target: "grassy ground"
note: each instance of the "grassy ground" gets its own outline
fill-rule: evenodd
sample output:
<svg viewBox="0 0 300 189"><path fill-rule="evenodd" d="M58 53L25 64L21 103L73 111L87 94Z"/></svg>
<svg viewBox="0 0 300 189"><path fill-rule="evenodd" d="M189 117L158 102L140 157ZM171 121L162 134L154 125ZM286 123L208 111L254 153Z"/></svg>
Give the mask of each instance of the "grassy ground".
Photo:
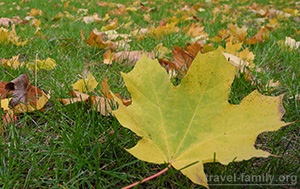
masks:
<svg viewBox="0 0 300 189"><path fill-rule="evenodd" d="M114 117L105 117L96 112L89 109L88 105L81 103L65 106L58 102L57 98L68 97L67 93L72 89L72 84L79 79L79 75L87 67L100 83L107 76L113 92L120 92L124 95L128 95L119 72L129 72L133 66L121 62L108 65L102 63L105 50L91 47L81 40L79 33L80 29L87 35L94 27L99 29L108 22L86 24L79 20L66 18L54 19L57 14L66 11L78 18L96 13L102 17L116 8L101 7L97 5L97 1L80 1L70 0L67 7L66 1L52 0L47 1L27 0L23 1L4 1L0 7L0 18L18 16L23 19L32 8L43 10L42 16L38 16L41 21L41 36L34 35L35 28L29 24L21 24L16 26L17 34L28 41L25 46L17 46L10 44L0 44L0 58L9 58L19 54L25 62L35 60L37 55L41 60L50 57L55 59L58 65L54 70L35 73L24 67L16 69L0 67L1 81L9 81L23 73L27 73L33 82L36 77L38 86L46 91L51 91L51 99L44 112L25 113L19 116L17 124L10 124L6 126L0 138L0 188L119 188L154 174L168 165L155 165L138 160L124 150L135 145L138 139L132 132L122 127ZM284 176L291 179L285 182L278 182L281 186L236 186L236 188L299 188L300 172L300 125L298 121L300 117L299 88L300 84L299 57L300 49L291 51L278 45L278 40L284 40L288 36L300 41L299 12L287 18L278 18L280 26L270 32L269 39L262 43L251 45L244 44L243 48L247 47L256 55L254 62L264 72L251 71L256 78L254 86L242 77L235 79L230 98L231 103L237 103L253 90L257 89L264 94L271 95L285 94L283 101L286 113L283 119L287 122L294 122L289 126L274 132L263 133L258 136L256 147L266 150L277 156L264 159L260 158L253 158L247 161L229 163L228 167L217 163L205 164L205 171L210 175L231 175L235 174L256 175L268 174L277 177ZM170 18L177 15L173 12L187 6L198 6L204 8L204 12L197 11L195 15L203 25L211 38L215 36L221 29L226 29L228 23L236 23L240 26L246 25L251 36L258 31L257 24L252 20L262 17L249 11L249 7L252 3L245 0L238 3L228 3L228 1L218 1L210 4L203 1L199 3L166 0L150 3L144 3L145 7L154 8L149 12L153 23L145 22L144 15L148 12L130 1L118 1L128 7L136 6L139 10L130 12L126 15L111 15L111 19L117 17L120 25L133 21L136 28L149 27L153 25L157 26L160 20ZM147 37L139 41L134 37L130 43L130 49L150 51L161 42L171 50L175 45L184 47L190 39L183 31L166 35L160 38L152 37ZM201 188L190 181L178 171L171 169L165 174L140 186L140 188ZM293 1L286 2L277 0L271 2L263 0L258 2L258 6L265 10L275 9L289 12L288 8L299 10L300 6ZM282 84L276 88L265 87L268 81L273 78ZM212 11L216 8L224 10L229 6L229 11L217 15L215 19ZM118 33L130 33L132 30L119 27ZM180 29L192 22L199 22L196 20L179 23ZM233 188L233 186L211 186L211 188ZM224 46L225 42L215 43L214 46ZM286 185L292 181L298 186L292 186ZM79 10L86 9L86 13Z"/></svg>

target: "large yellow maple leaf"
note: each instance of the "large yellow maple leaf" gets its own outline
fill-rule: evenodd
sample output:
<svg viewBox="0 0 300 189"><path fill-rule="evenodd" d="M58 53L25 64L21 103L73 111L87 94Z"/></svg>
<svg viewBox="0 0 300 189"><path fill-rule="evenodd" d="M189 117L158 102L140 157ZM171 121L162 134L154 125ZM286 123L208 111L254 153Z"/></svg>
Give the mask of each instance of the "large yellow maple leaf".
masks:
<svg viewBox="0 0 300 189"><path fill-rule="evenodd" d="M285 112L281 104L282 96L272 97L263 95L255 90L247 96L237 105L230 104L228 101L231 85L235 76L236 70L223 56L221 49L204 54L199 53L194 60L187 74L179 86L173 86L166 72L156 60L152 60L144 56L138 62L133 70L129 74L122 73L126 85L132 97L132 104L126 107L120 101L118 110L113 112L120 123L134 132L142 138L134 147L127 151L141 160L159 164L168 163L188 177L195 183L208 187L206 176L202 165L215 160L225 165L233 161L247 160L253 157L268 157L271 153L255 148L254 144L259 133L266 131L274 131L288 124L280 120Z"/></svg>

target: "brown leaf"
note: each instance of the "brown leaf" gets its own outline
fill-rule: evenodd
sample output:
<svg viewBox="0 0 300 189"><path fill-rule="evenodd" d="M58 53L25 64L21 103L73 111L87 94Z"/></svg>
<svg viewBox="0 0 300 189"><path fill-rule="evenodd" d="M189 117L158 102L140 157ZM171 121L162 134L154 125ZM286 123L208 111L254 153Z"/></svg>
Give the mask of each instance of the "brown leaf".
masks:
<svg viewBox="0 0 300 189"><path fill-rule="evenodd" d="M254 44L264 42L267 38L268 40L268 32L269 32L267 28L265 28L261 27L257 34L250 38L246 40L246 43L249 44Z"/></svg>
<svg viewBox="0 0 300 189"><path fill-rule="evenodd" d="M232 37L235 37L238 41L242 42L246 41L247 31L247 30L246 26L244 26L241 28L240 28L235 24L236 25L231 24L227 24L229 25L227 26L230 32Z"/></svg>
<svg viewBox="0 0 300 189"><path fill-rule="evenodd" d="M123 98L120 96L121 95L117 93L117 94L114 95L121 100L123 104L123 105L128 106L132 103L132 100L130 99Z"/></svg>
<svg viewBox="0 0 300 189"><path fill-rule="evenodd" d="M204 30L204 26L201 25L197 23L192 23L189 27L188 32L187 30L186 35L193 37L203 36L207 36L207 34Z"/></svg>
<svg viewBox="0 0 300 189"><path fill-rule="evenodd" d="M114 54L114 61L117 61L122 62L126 60L131 63L134 64L141 58L143 54L147 54L145 55L150 58L154 58L155 56L153 52L145 52L136 50L134 51L124 51L118 52Z"/></svg>
<svg viewBox="0 0 300 189"><path fill-rule="evenodd" d="M199 51L203 52L202 51L203 49L203 45L197 42L194 43L189 45L185 48L188 53L193 57L195 58Z"/></svg>
<svg viewBox="0 0 300 189"><path fill-rule="evenodd" d="M16 113L24 112L23 111L18 109L24 109L24 111L32 111L33 111L35 107L37 109L41 109L45 104L50 96L45 94L43 91L35 86L31 86L30 83L29 78L27 74L23 74L21 75L10 82L6 83L5 88L6 91L11 93L12 98L9 104L11 107L15 107L20 104L20 106L13 111ZM21 105L21 104L28 105L32 106L28 108L24 107L21 107ZM43 96L44 100L40 98Z"/></svg>
<svg viewBox="0 0 300 189"><path fill-rule="evenodd" d="M14 113L15 114L17 114L25 112L31 112L37 110L41 110L45 105L50 97L50 94L46 94L40 89L35 86L31 86L29 81L29 77L25 74L21 75L10 82L1 82L0 84L0 88L1 102L5 102L7 104L3 107L1 103L1 106L4 110L8 110ZM7 98L10 97L12 98Z"/></svg>
<svg viewBox="0 0 300 189"><path fill-rule="evenodd" d="M110 87L107 82L109 81L107 80L109 79L105 78L104 79L102 82L102 91L103 93L105 98L112 100L114 100L113 95L112 97L112 92L110 91ZM127 106L131 104L131 99L126 99L121 97L119 93L115 94L113 94L117 97L122 101L123 105Z"/></svg>
<svg viewBox="0 0 300 189"><path fill-rule="evenodd" d="M22 103L27 103L27 93L30 87L30 85L29 78L27 74L23 74L21 75L5 85L5 89L8 91L13 91L12 94L12 99L10 102L10 106L14 107L21 102Z"/></svg>
<svg viewBox="0 0 300 189"><path fill-rule="evenodd" d="M108 65L112 64L114 57L114 53L111 52L111 49L109 49L104 53L103 57L104 55L104 58L103 63L107 65Z"/></svg>
<svg viewBox="0 0 300 189"><path fill-rule="evenodd" d="M111 99L113 99L113 97L110 93L110 86L108 84L108 79L106 78L104 78L101 84L102 86L102 92L106 98Z"/></svg>
<svg viewBox="0 0 300 189"><path fill-rule="evenodd" d="M7 82L3 81L5 82L0 82L0 99L2 99L6 98L8 92L5 88L5 87L8 82Z"/></svg>
<svg viewBox="0 0 300 189"><path fill-rule="evenodd" d="M112 109L111 105L115 106L118 104L112 99L105 98L103 97L96 96L92 96L90 97L92 105L94 109L95 110L101 113L102 115L107 116L111 114L112 110Z"/></svg>
<svg viewBox="0 0 300 189"><path fill-rule="evenodd" d="M9 26L12 22L10 18L0 18L0 25L2 25L8 27L9 27Z"/></svg>
<svg viewBox="0 0 300 189"><path fill-rule="evenodd" d="M178 70L182 69L183 66L187 66L185 67L189 68L194 58L194 57L179 47L178 46L174 46L173 54L174 56L174 63L175 65L177 70Z"/></svg>
<svg viewBox="0 0 300 189"><path fill-rule="evenodd" d="M203 49L203 45L197 42L194 43L189 45L184 49L179 48L181 47L175 46L174 45L174 50L172 51L173 55L173 61L159 59L160 64L169 72L171 70L175 70L179 71L180 70L184 72L182 73L186 73L192 62L198 53L199 51L200 53Z"/></svg>
<svg viewBox="0 0 300 189"><path fill-rule="evenodd" d="M106 38L106 34L102 32L98 32L97 29L95 29L91 31L89 36L87 40L86 38L85 40L82 29L81 31L80 29L80 33L82 40L83 40L89 45L93 47L101 48L105 49L104 48L110 47L108 48L113 48L114 45L113 42L110 41L105 39Z"/></svg>
<svg viewBox="0 0 300 189"><path fill-rule="evenodd" d="M110 99L105 97L93 96L91 96L87 94L73 90L72 89L71 94L73 98L64 98L58 99L65 105L67 105L79 102L86 102L90 104L94 110L99 112L103 115L106 116L110 115L112 110L111 105L112 105L116 106L116 102L112 99L114 98ZM107 87L109 87L108 85Z"/></svg>
<svg viewBox="0 0 300 189"><path fill-rule="evenodd" d="M78 102L84 102L88 100L89 99L89 95L84 93L79 92L74 90L73 90L70 92L73 97L74 98L64 98L58 99L65 105L66 105Z"/></svg>

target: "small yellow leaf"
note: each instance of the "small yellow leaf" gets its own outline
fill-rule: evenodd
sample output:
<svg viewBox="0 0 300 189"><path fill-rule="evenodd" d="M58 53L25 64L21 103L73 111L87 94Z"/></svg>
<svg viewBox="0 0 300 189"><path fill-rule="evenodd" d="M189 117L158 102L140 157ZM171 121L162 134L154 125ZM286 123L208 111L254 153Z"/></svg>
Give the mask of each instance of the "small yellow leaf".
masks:
<svg viewBox="0 0 300 189"><path fill-rule="evenodd" d="M97 87L98 83L95 78L91 73L87 73L89 74L85 77L79 80L75 83L72 85L74 90L76 90L80 92L87 93L85 92L90 92L92 91Z"/></svg>
<svg viewBox="0 0 300 189"><path fill-rule="evenodd" d="M104 31L116 29L118 26L118 21L116 18L107 25L102 27L101 30Z"/></svg>
<svg viewBox="0 0 300 189"><path fill-rule="evenodd" d="M27 15L30 16L42 16L42 10L36 9L34 8L29 11L31 12L27 12Z"/></svg>
<svg viewBox="0 0 300 189"><path fill-rule="evenodd" d="M26 40L22 42L19 41L19 38L21 37L17 36L15 29L15 27L13 24L12 29L13 30L9 30L2 27L0 29L0 43L2 43L6 44L11 43L17 46L22 46L26 44L27 42Z"/></svg>
<svg viewBox="0 0 300 189"><path fill-rule="evenodd" d="M1 100L0 104L2 109L5 110L9 110L10 109L9 106L9 101L12 99L10 98L4 98L6 99L1 99Z"/></svg>
<svg viewBox="0 0 300 189"><path fill-rule="evenodd" d="M157 37L161 37L168 34L175 33L179 32L181 30L176 26L177 22L173 21L175 22L167 23L168 24L163 23L159 26L155 28L156 27L150 27L149 31L148 31L151 36Z"/></svg>
<svg viewBox="0 0 300 189"><path fill-rule="evenodd" d="M226 47L225 51L228 53L235 55L236 53L237 52L242 48L243 42L233 44L232 41L230 41L226 43Z"/></svg>
<svg viewBox="0 0 300 189"><path fill-rule="evenodd" d="M37 60L35 64L35 62L31 62L27 64L28 69L31 70L35 70L35 69L39 70L43 69L41 70L51 70L55 68L56 64L55 60L51 58L48 58L44 60Z"/></svg>
<svg viewBox="0 0 300 189"><path fill-rule="evenodd" d="M255 66L253 62L255 57L255 55L251 52L250 52L248 48L244 49L243 51L239 52L238 56L242 59L247 62L249 62L249 67L252 68Z"/></svg>
<svg viewBox="0 0 300 189"><path fill-rule="evenodd" d="M8 29L1 27L0 30L0 43L8 43L9 42L8 37Z"/></svg>
<svg viewBox="0 0 300 189"><path fill-rule="evenodd" d="M13 58L7 59L2 59L2 61L1 61L3 66L6 67L11 68L9 67L16 69L24 65L24 63L23 62L19 62L19 55L15 56L11 57Z"/></svg>

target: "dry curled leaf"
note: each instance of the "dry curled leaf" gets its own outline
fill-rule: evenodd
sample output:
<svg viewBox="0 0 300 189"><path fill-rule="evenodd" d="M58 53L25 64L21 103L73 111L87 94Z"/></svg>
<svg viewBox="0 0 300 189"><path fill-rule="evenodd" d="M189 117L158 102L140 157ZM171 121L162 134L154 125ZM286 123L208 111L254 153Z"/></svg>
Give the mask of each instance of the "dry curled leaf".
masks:
<svg viewBox="0 0 300 189"><path fill-rule="evenodd" d="M107 37L105 33L104 32L100 32L96 29L93 29L90 33L90 34L88 38L89 39L85 39L84 35L82 30L80 30L80 34L82 39L83 40L89 45L93 47L101 48L103 49L108 47L110 48L114 48L114 43L106 39Z"/></svg>
<svg viewBox="0 0 300 189"><path fill-rule="evenodd" d="M40 89L35 86L31 86L30 83L29 78L27 74L23 74L21 75L10 82L1 82L0 88L1 94L1 102L5 102L2 100L8 100L9 102L9 106L1 107L8 110L10 109L14 114L16 114L26 112L31 112L33 111L42 109L48 101L50 97L50 95L45 93ZM3 87L4 83L5 85L3 90ZM12 98L7 98L10 97Z"/></svg>
<svg viewBox="0 0 300 189"><path fill-rule="evenodd" d="M153 52L145 52L136 50L134 51L123 51L115 53L114 54L114 61L118 61L120 62L127 61L131 63L131 64L135 64L142 56L144 54L150 58L154 58L154 56L155 56Z"/></svg>
<svg viewBox="0 0 300 189"><path fill-rule="evenodd" d="M20 103L27 103L27 93L30 87L30 84L28 75L24 74L21 75L10 82L6 84L5 89L8 91L13 91L12 94L12 100L10 101L10 105L13 107Z"/></svg>
<svg viewBox="0 0 300 189"><path fill-rule="evenodd" d="M100 112L103 116L107 116L111 115L112 107L110 106L116 106L116 102L112 99L106 98L107 97L91 96L89 95L84 93L72 90L71 93L72 97L70 98L63 98L59 99L62 104L67 105L72 104L80 102L85 102L91 105L91 108L96 111Z"/></svg>
<svg viewBox="0 0 300 189"><path fill-rule="evenodd" d="M78 91L73 90L70 92L72 96L72 98L61 98L59 99L61 103L62 102L65 105L71 104L79 102L85 102L89 99L89 95Z"/></svg>

